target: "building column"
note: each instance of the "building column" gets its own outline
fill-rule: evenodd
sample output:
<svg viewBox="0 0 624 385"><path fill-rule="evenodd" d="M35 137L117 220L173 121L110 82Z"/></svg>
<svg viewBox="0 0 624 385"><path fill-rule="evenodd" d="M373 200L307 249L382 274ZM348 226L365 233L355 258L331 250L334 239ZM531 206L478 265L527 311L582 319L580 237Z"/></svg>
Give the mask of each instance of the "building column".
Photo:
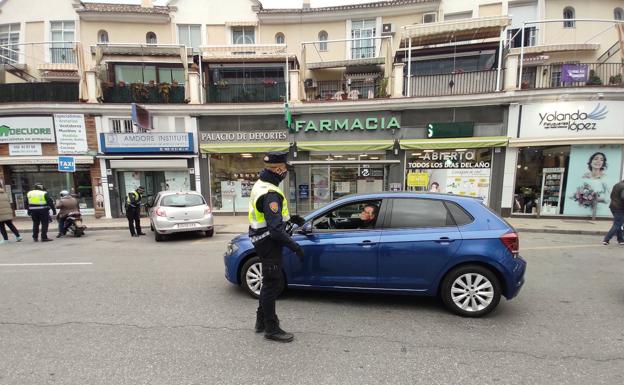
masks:
<svg viewBox="0 0 624 385"><path fill-rule="evenodd" d="M188 75L189 85L188 83L190 100L189 104L200 104L200 91L199 74L196 72L189 72Z"/></svg>
<svg viewBox="0 0 624 385"><path fill-rule="evenodd" d="M509 217L513 211L515 181L517 168L518 148L510 147L508 146L506 149L503 176L503 182L501 208L501 214L505 217ZM511 138L517 138L520 113L520 106L518 103L514 103L509 106L507 122L507 136Z"/></svg>
<svg viewBox="0 0 624 385"><path fill-rule="evenodd" d="M114 182L111 180L109 180L109 176L111 179L113 174L109 175L106 165L106 159L98 159L100 166L100 173L101 177L102 189L104 208L104 214L105 218L110 219L112 218L112 211L111 209L109 185Z"/></svg>
<svg viewBox="0 0 624 385"><path fill-rule="evenodd" d="M518 70L519 60L519 55L515 54L508 54L505 60L504 91L512 91L517 89Z"/></svg>
<svg viewBox="0 0 624 385"><path fill-rule="evenodd" d="M300 85L299 70L290 70L289 73L289 78L290 98L290 102L297 102L301 101L300 94L299 96Z"/></svg>
<svg viewBox="0 0 624 385"><path fill-rule="evenodd" d="M92 71L88 70L90 71L85 71L86 77L87 92L88 98L88 103L98 103L97 96L97 86L98 86L97 82L96 73L95 71Z"/></svg>
<svg viewBox="0 0 624 385"><path fill-rule="evenodd" d="M404 81L404 71L405 63L394 63L394 78L392 83L391 98L398 98L403 97Z"/></svg>

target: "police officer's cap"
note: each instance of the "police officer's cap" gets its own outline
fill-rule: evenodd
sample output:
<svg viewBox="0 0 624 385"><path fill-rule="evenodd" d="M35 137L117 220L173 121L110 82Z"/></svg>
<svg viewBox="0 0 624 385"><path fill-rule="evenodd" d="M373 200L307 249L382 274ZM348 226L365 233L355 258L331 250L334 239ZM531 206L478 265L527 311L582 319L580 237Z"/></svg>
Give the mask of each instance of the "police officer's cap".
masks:
<svg viewBox="0 0 624 385"><path fill-rule="evenodd" d="M287 161L288 153L286 152L269 152L264 155L263 161L267 164L288 164L288 159Z"/></svg>

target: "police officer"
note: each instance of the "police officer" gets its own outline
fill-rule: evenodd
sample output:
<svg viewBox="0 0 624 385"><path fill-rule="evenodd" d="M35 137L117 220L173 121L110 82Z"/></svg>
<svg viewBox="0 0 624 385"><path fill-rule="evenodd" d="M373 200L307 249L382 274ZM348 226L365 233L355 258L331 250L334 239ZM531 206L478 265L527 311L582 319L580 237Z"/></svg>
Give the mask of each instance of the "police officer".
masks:
<svg viewBox="0 0 624 385"><path fill-rule="evenodd" d="M128 220L129 231L130 231L132 237L137 237L141 235L146 235L142 232L140 224L140 215L142 195L145 191L144 187L140 186L134 191L131 191L126 198L126 216Z"/></svg>
<svg viewBox="0 0 624 385"><path fill-rule="evenodd" d="M35 183L33 190L28 192L25 202L25 207L29 216L31 217L33 224L33 231L32 235L35 242L39 242L39 237L40 225L41 227L41 241L44 242L53 241L47 235L48 227L50 220L49 210L51 209L54 215L56 215L56 209L54 203L41 183Z"/></svg>
<svg viewBox="0 0 624 385"><path fill-rule="evenodd" d="M264 158L265 168L251 190L249 204L249 235L262 264L262 285L256 317L255 331L258 333L265 332L265 338L280 342L291 342L294 338L293 334L286 332L280 328L279 322L275 310L275 301L281 290L282 274L282 250L285 245L302 260L304 255L303 249L292 239L286 230L287 222L290 221L299 225L303 225L303 218L296 216L290 217L286 197L278 186L287 174L287 153L283 152L266 153Z"/></svg>

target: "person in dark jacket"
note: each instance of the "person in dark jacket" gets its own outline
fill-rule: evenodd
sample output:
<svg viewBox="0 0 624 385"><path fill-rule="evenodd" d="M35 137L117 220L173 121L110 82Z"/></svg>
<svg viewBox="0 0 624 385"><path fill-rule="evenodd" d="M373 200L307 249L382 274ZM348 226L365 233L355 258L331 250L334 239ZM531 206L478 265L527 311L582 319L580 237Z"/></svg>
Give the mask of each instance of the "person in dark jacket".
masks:
<svg viewBox="0 0 624 385"><path fill-rule="evenodd" d="M265 338L280 342L291 342L294 338L293 334L283 331L280 327L275 308L276 299L280 292L283 278L282 267L282 253L283 247L287 247L294 252L302 260L304 256L303 249L294 241L286 230L287 222L290 221L299 225L303 225L303 218L296 216L290 217L287 200L279 185L285 178L287 174L287 153L269 153L264 156L265 168L260 174L260 178L254 185L250 194L249 207L249 235L262 264L262 284L256 318L255 332L265 332Z"/></svg>
<svg viewBox="0 0 624 385"><path fill-rule="evenodd" d="M140 186L134 191L130 192L126 198L126 216L128 220L129 231L130 231L132 237L137 237L146 234L142 232L140 224L140 213L141 207L142 195L145 191L144 187Z"/></svg>
<svg viewBox="0 0 624 385"><path fill-rule="evenodd" d="M11 206L8 194L4 189L1 182L0 184L0 232L2 236L2 239L0 239L0 244L4 244L8 242L8 235L5 226L6 225L15 236L17 242L20 242L22 239L19 232L15 226L12 221L13 217L13 210Z"/></svg>
<svg viewBox="0 0 624 385"><path fill-rule="evenodd" d="M54 202L50 197L42 183L35 183L33 190L28 192L24 203L28 214L32 218L33 226L32 237L35 242L39 242L39 232L41 226L41 241L44 242L53 241L47 235L50 219L49 210L51 209L54 215L56 215L56 208Z"/></svg>
<svg viewBox="0 0 624 385"><path fill-rule="evenodd" d="M613 215L613 224L611 228L604 237L603 242L604 245L608 245L613 236L616 235L617 239L619 245L624 245L624 237L622 227L624 224L624 181L621 181L613 186L610 198L611 202L609 207Z"/></svg>

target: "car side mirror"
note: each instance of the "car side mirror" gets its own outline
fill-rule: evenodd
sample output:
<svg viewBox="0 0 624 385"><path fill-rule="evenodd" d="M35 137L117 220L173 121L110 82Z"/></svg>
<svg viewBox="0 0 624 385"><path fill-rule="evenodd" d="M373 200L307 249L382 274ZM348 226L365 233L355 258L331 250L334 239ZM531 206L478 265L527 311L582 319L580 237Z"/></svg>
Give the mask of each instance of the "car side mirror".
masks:
<svg viewBox="0 0 624 385"><path fill-rule="evenodd" d="M304 224L303 225L299 230L300 233L303 234L309 234L313 232L313 229L312 222L308 222Z"/></svg>

